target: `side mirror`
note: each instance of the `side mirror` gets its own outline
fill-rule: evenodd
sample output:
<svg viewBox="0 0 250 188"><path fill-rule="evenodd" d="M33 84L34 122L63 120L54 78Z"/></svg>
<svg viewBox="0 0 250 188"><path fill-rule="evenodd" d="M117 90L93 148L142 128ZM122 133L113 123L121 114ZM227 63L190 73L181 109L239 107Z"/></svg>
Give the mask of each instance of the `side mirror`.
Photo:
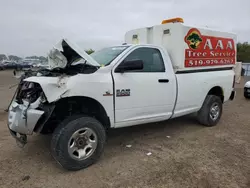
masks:
<svg viewBox="0 0 250 188"><path fill-rule="evenodd" d="M129 61L124 61L116 68L115 72L118 73L122 73L128 71L138 70L142 70L143 68L143 61L141 60L133 60Z"/></svg>

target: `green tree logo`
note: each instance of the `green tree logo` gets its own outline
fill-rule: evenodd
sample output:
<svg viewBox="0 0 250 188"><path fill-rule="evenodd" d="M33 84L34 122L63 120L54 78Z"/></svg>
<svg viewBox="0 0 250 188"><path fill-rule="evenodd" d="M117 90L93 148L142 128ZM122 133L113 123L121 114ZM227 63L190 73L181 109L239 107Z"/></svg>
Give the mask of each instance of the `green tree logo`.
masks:
<svg viewBox="0 0 250 188"><path fill-rule="evenodd" d="M194 32L192 32L186 39L188 42L189 40L189 46L193 49L197 49L199 45L202 41L202 39L198 33Z"/></svg>

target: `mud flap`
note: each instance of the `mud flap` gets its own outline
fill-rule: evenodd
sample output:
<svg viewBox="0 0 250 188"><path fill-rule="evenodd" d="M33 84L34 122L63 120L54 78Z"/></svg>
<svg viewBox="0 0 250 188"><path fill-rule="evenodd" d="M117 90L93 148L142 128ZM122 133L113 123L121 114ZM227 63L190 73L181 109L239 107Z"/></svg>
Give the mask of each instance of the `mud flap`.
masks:
<svg viewBox="0 0 250 188"><path fill-rule="evenodd" d="M234 100L236 96L236 91L234 89L231 93L229 100L230 98L230 100Z"/></svg>

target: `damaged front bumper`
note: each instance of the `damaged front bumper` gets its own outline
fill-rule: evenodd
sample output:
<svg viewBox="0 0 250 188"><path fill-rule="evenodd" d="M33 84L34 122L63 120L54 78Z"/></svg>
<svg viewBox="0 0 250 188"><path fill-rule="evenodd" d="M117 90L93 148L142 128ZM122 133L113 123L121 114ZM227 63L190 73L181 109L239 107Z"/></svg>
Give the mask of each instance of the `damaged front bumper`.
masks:
<svg viewBox="0 0 250 188"><path fill-rule="evenodd" d="M40 102L40 98L38 98L35 102L31 104L26 101L23 101L23 104L18 104L14 99L12 102L9 108L8 113L8 127L12 136L16 138L17 141L24 145L27 141L27 136L25 135L29 135L33 134L34 129L37 123L41 117L44 113L44 111L35 109L39 106Z"/></svg>

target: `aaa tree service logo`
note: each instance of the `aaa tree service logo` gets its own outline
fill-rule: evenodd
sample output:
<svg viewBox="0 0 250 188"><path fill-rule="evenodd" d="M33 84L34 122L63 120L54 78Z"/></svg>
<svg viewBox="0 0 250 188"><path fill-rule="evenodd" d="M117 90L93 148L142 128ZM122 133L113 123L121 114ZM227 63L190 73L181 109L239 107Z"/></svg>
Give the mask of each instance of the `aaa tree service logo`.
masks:
<svg viewBox="0 0 250 188"><path fill-rule="evenodd" d="M199 30L195 29L190 29L185 38L185 42L188 44L189 48L194 49L200 48L199 47L199 46L203 40L202 39L201 32L200 34Z"/></svg>
<svg viewBox="0 0 250 188"><path fill-rule="evenodd" d="M211 35L202 35L199 30L195 28L191 28L188 32L184 39L188 46L188 47L185 51L185 67L190 67L211 66L226 65L235 64L236 60L236 54L235 43L232 34L231 37L218 36L218 32L211 32Z"/></svg>

